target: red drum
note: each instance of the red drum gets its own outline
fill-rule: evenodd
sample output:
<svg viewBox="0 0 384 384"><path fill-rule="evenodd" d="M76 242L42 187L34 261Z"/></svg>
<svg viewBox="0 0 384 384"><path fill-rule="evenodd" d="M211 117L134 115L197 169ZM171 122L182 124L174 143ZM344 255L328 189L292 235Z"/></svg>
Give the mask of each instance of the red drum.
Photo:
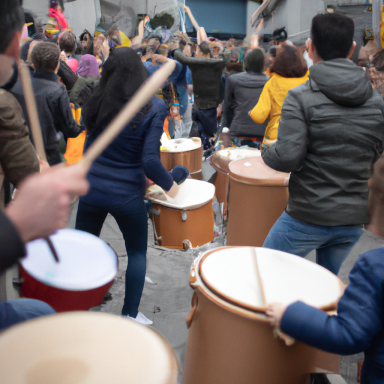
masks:
<svg viewBox="0 0 384 384"><path fill-rule="evenodd" d="M23 280L21 288L21 296L40 300L49 304L58 312L81 310L87 310L100 304L117 274L118 266L116 253L103 240L86 232L70 229L65 229L59 231L50 238L61 261L56 262L46 241L41 239L30 242L26 245L27 255L20 263L20 269Z"/></svg>
<svg viewBox="0 0 384 384"><path fill-rule="evenodd" d="M266 303L279 302L287 305L300 300L325 311L336 309L338 301L343 293L344 285L334 274L316 264L297 256L265 248L235 247L224 247L200 254L191 268L190 283L195 292L192 301L193 306L187 320L189 332L183 378L183 384L256 384L306 384L310 374L318 368L328 371L339 367L339 356L323 352L298 342L289 347L281 340L273 337L273 331L265 314Z"/></svg>
<svg viewBox="0 0 384 384"><path fill-rule="evenodd" d="M174 353L168 342L155 330L119 316L92 312L82 312L54 315L32 320L7 329L0 337L0 367L2 384L176 384L178 368Z"/></svg>

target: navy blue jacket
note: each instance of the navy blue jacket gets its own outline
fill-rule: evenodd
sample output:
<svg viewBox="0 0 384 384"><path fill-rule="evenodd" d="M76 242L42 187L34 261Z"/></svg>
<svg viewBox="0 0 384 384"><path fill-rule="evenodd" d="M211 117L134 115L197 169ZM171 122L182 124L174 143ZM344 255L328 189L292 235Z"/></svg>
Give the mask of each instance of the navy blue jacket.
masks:
<svg viewBox="0 0 384 384"><path fill-rule="evenodd" d="M90 183L90 192L80 201L97 206L106 206L112 203L116 205L126 203L144 194L146 182L145 176L164 189L169 190L173 184L173 180L171 176L164 168L160 160L160 139L163 132L163 124L168 111L163 100L155 96L152 100L153 106L146 118L134 129L128 124L121 133L93 164L88 175L88 179ZM93 142L92 138L88 137L85 147L88 148Z"/></svg>
<svg viewBox="0 0 384 384"><path fill-rule="evenodd" d="M349 276L350 282L338 304L338 316L328 316L326 313L300 302L296 302L288 307L283 316L281 323L281 328L283 332L304 343L331 353L346 355L354 354L364 351L365 357L362 373L361 384L384 384L384 330L383 323L384 247L366 253L359 258Z"/></svg>

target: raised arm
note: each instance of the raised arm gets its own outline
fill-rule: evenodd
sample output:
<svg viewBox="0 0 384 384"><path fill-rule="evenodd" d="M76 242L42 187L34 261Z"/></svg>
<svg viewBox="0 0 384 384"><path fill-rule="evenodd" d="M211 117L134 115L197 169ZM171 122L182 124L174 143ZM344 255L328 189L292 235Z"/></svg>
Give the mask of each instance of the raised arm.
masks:
<svg viewBox="0 0 384 384"><path fill-rule="evenodd" d="M141 47L141 45L144 35L144 20L143 20L139 23L138 28L138 35L131 39L131 48L135 50Z"/></svg>
<svg viewBox="0 0 384 384"><path fill-rule="evenodd" d="M199 25L193 15L189 7L187 6L185 6L185 11L188 15L190 19L192 24L196 30L197 32L199 29Z"/></svg>

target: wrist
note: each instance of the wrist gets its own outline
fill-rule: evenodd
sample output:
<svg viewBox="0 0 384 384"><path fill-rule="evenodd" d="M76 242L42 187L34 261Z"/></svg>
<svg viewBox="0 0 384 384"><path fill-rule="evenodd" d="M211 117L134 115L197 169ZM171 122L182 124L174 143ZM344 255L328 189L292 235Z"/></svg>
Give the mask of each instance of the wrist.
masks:
<svg viewBox="0 0 384 384"><path fill-rule="evenodd" d="M20 238L24 244L33 239L33 231L30 229L34 227L33 226L29 226L26 224L25 215L19 212L12 202L11 202L5 211L8 218L16 230Z"/></svg>

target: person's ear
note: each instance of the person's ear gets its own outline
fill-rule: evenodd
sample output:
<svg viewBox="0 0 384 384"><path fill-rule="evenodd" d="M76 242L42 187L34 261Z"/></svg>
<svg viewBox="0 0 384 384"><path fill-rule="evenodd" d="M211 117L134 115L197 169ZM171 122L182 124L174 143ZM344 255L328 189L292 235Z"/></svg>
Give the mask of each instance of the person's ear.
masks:
<svg viewBox="0 0 384 384"><path fill-rule="evenodd" d="M356 43L357 42L353 41L352 47L347 57L347 59L350 59L352 56L356 47Z"/></svg>
<svg viewBox="0 0 384 384"><path fill-rule="evenodd" d="M55 70L55 74L57 74L60 67L60 59L58 63L58 64Z"/></svg>
<svg viewBox="0 0 384 384"><path fill-rule="evenodd" d="M20 49L21 33L17 31L18 32L15 32L14 36L11 42L8 46L4 52L5 55L12 57L18 62L19 62Z"/></svg>
<svg viewBox="0 0 384 384"><path fill-rule="evenodd" d="M308 55L311 60L313 60L313 53L315 52L315 48L314 46L311 38L310 37L307 41L308 47Z"/></svg>

